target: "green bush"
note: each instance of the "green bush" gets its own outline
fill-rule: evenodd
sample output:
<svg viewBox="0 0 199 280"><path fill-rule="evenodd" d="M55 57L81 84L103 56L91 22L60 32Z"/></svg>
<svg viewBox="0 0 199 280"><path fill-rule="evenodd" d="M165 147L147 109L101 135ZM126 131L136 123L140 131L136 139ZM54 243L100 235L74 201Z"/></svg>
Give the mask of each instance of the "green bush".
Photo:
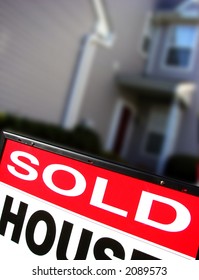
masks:
<svg viewBox="0 0 199 280"><path fill-rule="evenodd" d="M25 118L16 117L12 115L0 114L0 130L7 130L16 133L20 134L40 140L70 148L70 147L85 152L95 154L97 155L101 153L101 146L100 139L97 133L90 129L82 126L79 126L72 130L66 130L58 126L30 120Z"/></svg>
<svg viewBox="0 0 199 280"><path fill-rule="evenodd" d="M186 155L182 154L183 155L177 155L171 156L168 160L166 165L165 172L164 172L166 176L174 178L179 180L188 182L189 183L195 183L197 180L197 165L199 164L199 160L198 157L195 157L190 155Z"/></svg>

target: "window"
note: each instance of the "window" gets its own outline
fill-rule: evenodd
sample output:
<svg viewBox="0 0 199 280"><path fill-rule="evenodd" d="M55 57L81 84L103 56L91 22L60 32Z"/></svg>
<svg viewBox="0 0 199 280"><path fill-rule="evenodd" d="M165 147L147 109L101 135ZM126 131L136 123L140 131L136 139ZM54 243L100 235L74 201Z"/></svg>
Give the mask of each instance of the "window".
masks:
<svg viewBox="0 0 199 280"><path fill-rule="evenodd" d="M157 155L160 154L162 146L163 140L163 136L162 134L158 132L152 131L153 132L149 132L148 137L148 141L146 143L145 151L148 153Z"/></svg>
<svg viewBox="0 0 199 280"><path fill-rule="evenodd" d="M147 130L146 133L144 144L144 152L149 155L158 156L161 152L163 145L164 138L166 129L167 119L167 110L156 109L156 110L151 111L151 113L149 117Z"/></svg>
<svg viewBox="0 0 199 280"><path fill-rule="evenodd" d="M195 44L197 32L197 27L192 25L178 25L172 27L171 32L169 37L168 50L166 56L166 65L169 66L175 66L185 68L189 66L190 66L191 59L193 52L193 51Z"/></svg>

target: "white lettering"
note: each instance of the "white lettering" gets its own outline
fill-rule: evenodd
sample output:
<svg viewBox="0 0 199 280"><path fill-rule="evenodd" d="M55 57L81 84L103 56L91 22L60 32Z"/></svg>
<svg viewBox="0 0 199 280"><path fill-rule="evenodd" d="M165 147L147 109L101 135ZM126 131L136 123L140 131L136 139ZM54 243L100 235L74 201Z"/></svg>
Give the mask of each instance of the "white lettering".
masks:
<svg viewBox="0 0 199 280"><path fill-rule="evenodd" d="M97 177L94 187L94 188L90 203L92 205L100 208L105 210L116 214L124 217L128 216L126 215L129 213L123 210L107 204L103 203L103 200L107 185L108 180L100 177Z"/></svg>
<svg viewBox="0 0 199 280"><path fill-rule="evenodd" d="M22 151L13 151L10 157L13 163L22 168L28 172L28 174L23 174L17 171L15 167L11 165L7 165L7 167L10 173L19 178L24 180L31 181L35 180L37 178L38 174L36 170L32 167L20 160L19 161L19 157L24 157L30 160L31 163L35 165L39 165L39 160L38 162L37 158L30 154Z"/></svg>
<svg viewBox="0 0 199 280"><path fill-rule="evenodd" d="M54 164L47 166L44 170L43 175L43 179L48 188L49 188L57 193L61 194L61 195L73 197L81 195L84 191L86 187L86 181L83 175L75 169L61 164ZM67 190L61 189L54 184L52 180L53 173L57 171L60 170L68 172L74 176L76 181L75 184L75 186L71 189Z"/></svg>
<svg viewBox="0 0 199 280"><path fill-rule="evenodd" d="M165 231L172 232L177 232L182 231L187 228L191 220L191 216L190 213L186 207L180 203L172 199L161 196L147 192L143 191L140 200L136 214L135 218L136 219L134 220L145 224ZM176 217L174 221L172 223L168 224L163 224L149 219L149 216L153 201L158 201L165 204L169 205L175 209L176 213Z"/></svg>

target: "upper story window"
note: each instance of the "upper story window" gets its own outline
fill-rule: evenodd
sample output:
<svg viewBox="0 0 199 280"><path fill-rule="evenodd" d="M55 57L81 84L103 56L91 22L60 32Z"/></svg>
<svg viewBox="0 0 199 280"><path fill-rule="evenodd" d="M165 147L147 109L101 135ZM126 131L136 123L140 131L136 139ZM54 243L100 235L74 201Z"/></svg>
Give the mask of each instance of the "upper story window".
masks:
<svg viewBox="0 0 199 280"><path fill-rule="evenodd" d="M182 68L186 68L190 66L191 61L196 43L197 33L197 26L191 25L178 25L172 27L169 39L165 62L167 66L173 66Z"/></svg>

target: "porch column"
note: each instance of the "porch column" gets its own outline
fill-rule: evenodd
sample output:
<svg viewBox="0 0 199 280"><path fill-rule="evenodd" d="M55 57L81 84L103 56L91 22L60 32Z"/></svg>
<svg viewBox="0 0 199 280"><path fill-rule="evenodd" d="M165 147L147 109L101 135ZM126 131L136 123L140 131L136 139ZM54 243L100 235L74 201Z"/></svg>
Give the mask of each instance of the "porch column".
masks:
<svg viewBox="0 0 199 280"><path fill-rule="evenodd" d="M74 75L71 86L70 85L69 99L67 105L65 109L65 113L63 118L62 125L65 128L70 129L74 127L77 123L78 118L81 106L85 93L85 88L86 88L90 73L92 66L92 65L96 50L96 44L94 36L91 35L84 38L84 42L82 44L80 49L80 53L78 57L78 61L75 68Z"/></svg>
<svg viewBox="0 0 199 280"><path fill-rule="evenodd" d="M161 154L159 160L156 172L161 175L163 174L166 162L168 158L172 153L175 145L177 134L178 136L178 132L181 116L182 114L181 109L179 105L177 100L174 100L171 105L168 116L167 124L166 128L165 137Z"/></svg>

